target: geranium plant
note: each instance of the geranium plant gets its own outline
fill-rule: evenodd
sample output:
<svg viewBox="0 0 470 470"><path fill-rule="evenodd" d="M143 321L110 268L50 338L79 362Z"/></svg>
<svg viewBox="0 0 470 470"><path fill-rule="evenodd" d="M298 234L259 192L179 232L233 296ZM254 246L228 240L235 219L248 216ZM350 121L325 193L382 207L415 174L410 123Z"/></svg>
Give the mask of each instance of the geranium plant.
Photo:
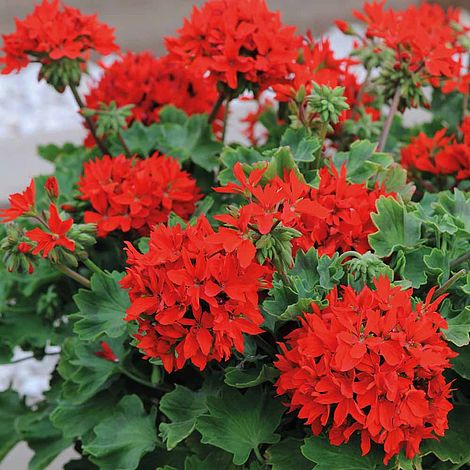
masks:
<svg viewBox="0 0 470 470"><path fill-rule="evenodd" d="M83 145L41 146L38 154L55 165L54 175L36 177L1 210L0 360L10 365L17 347L39 360L50 354L60 355L43 400L32 404L12 389L0 393L0 459L22 440L35 452L29 468L42 470L65 448L73 446L82 457L67 464L65 469L320 469L457 469L468 465L470 295L470 145L468 31L457 10L424 3L396 12L380 2L365 3L354 25L338 20L340 31L354 37L354 48L349 57L336 57L328 41L299 33L261 0L210 0L192 12L176 35L165 39L168 54L158 59L149 53L119 52L111 28L55 0L43 0L25 20L17 20L16 31L3 37L2 73L11 73L37 61L40 65L40 77L60 92L72 91L88 134ZM91 53L118 55L82 97L79 92ZM402 115L409 108L425 108L431 112L418 124L405 126ZM239 143L227 140L227 128L238 118L246 129ZM233 100L251 101L252 111L244 117L233 111Z"/></svg>

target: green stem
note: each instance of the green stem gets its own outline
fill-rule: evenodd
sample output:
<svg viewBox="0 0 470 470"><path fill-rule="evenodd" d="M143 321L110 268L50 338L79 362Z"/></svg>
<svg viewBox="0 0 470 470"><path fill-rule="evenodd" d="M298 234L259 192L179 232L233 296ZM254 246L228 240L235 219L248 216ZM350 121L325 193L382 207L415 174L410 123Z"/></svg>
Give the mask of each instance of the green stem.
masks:
<svg viewBox="0 0 470 470"><path fill-rule="evenodd" d="M131 157L132 155L132 154L123 137L122 136L121 132L118 131L117 134L118 139L121 145L122 146L127 157Z"/></svg>
<svg viewBox="0 0 470 470"><path fill-rule="evenodd" d="M470 251L457 258L450 263L450 268L452 269L469 260L470 260Z"/></svg>
<svg viewBox="0 0 470 470"><path fill-rule="evenodd" d="M229 113L229 106L230 102L231 101L227 100L225 106L223 123L222 140L222 144L225 144L225 141L227 129L227 125Z"/></svg>
<svg viewBox="0 0 470 470"><path fill-rule="evenodd" d="M77 282L83 286L89 289L91 288L91 284L89 280L75 271L74 271L68 267L62 264L55 264L56 269L57 269L64 274Z"/></svg>
<svg viewBox="0 0 470 470"><path fill-rule="evenodd" d="M314 165L314 169L319 169L321 166L321 160L324 142L326 138L328 130L328 123L326 122L322 122L320 127L319 134L320 146L316 153L315 158Z"/></svg>
<svg viewBox="0 0 470 470"><path fill-rule="evenodd" d="M98 147L103 155L109 154L109 151L105 145L98 136L96 131L96 127L94 121L88 116L83 116L86 121L90 131ZM75 85L71 84L69 86L77 104L82 112L85 106L81 98Z"/></svg>
<svg viewBox="0 0 470 470"><path fill-rule="evenodd" d="M105 274L103 270L98 266L89 258L88 258L84 260L83 259L83 264L92 272L98 274Z"/></svg>
<svg viewBox="0 0 470 470"><path fill-rule="evenodd" d="M262 349L267 353L272 356L276 355L275 354L275 349L265 340L260 336L259 335L255 335L254 338L255 340Z"/></svg>
<svg viewBox="0 0 470 470"><path fill-rule="evenodd" d="M377 148L377 152L381 152L384 150L387 140L393 121L393 119L398 109L398 106L401 94L401 89L399 85L397 87L391 103L388 115L384 124L383 130L381 134Z"/></svg>
<svg viewBox="0 0 470 470"><path fill-rule="evenodd" d="M467 272L464 268L456 273L449 279L440 287L435 291L433 298L436 298L441 295L448 291L453 284L459 280L459 279L467 274Z"/></svg>
<svg viewBox="0 0 470 470"><path fill-rule="evenodd" d="M218 97L209 115L208 119L208 123L211 124L215 119L225 99L225 94L224 92L220 92Z"/></svg>
<svg viewBox="0 0 470 470"><path fill-rule="evenodd" d="M254 452L257 459L261 464L263 464L265 463L263 458L257 445L255 448L254 446Z"/></svg>
<svg viewBox="0 0 470 470"><path fill-rule="evenodd" d="M351 257L360 258L361 256L360 254L354 251L347 251L345 252L339 256L338 260L341 264L347 257Z"/></svg>
<svg viewBox="0 0 470 470"><path fill-rule="evenodd" d="M151 382L144 379L131 372L123 367L120 367L119 369L121 373L129 378L134 381L138 383L147 387L165 392L171 391L170 390L170 388L163 386L159 386L155 384L152 384Z"/></svg>

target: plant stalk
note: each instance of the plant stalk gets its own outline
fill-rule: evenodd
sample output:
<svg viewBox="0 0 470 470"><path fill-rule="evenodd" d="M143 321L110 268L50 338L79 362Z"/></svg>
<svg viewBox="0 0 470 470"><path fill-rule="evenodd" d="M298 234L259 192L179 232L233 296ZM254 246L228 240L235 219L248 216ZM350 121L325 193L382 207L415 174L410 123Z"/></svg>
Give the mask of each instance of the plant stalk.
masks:
<svg viewBox="0 0 470 470"><path fill-rule="evenodd" d="M118 139L120 143L124 150L124 152L127 157L131 157L132 155L132 154L123 137L122 136L121 132L118 131L117 134Z"/></svg>
<svg viewBox="0 0 470 470"><path fill-rule="evenodd" d="M208 123L211 124L215 119L217 115L217 114L221 107L225 99L225 94L224 92L220 92L218 97L209 115L208 119Z"/></svg>
<svg viewBox="0 0 470 470"><path fill-rule="evenodd" d="M391 103L388 115L384 124L384 127L380 136L379 141L377 148L378 153L384 150L387 140L393 121L393 119L398 109L398 106L401 94L401 89L398 85L396 90Z"/></svg>
<svg viewBox="0 0 470 470"><path fill-rule="evenodd" d="M96 131L96 127L94 121L88 116L83 116L86 121L90 131L98 147L103 155L109 154L109 151L105 145L98 136ZM71 84L69 86L76 101L81 111L85 108L85 106L81 98L75 85Z"/></svg>
<svg viewBox="0 0 470 470"><path fill-rule="evenodd" d="M98 266L89 258L88 258L84 260L83 259L83 264L92 272L98 274L104 274L104 271Z"/></svg>
<svg viewBox="0 0 470 470"><path fill-rule="evenodd" d="M450 268L452 269L469 260L470 260L470 251L457 258L450 263Z"/></svg>
<svg viewBox="0 0 470 470"><path fill-rule="evenodd" d="M171 389L167 388L169 387L159 386L148 381L140 377L129 371L123 367L120 367L119 369L121 373L129 378L134 381L138 383L147 387L151 388L165 392L167 392Z"/></svg>
<svg viewBox="0 0 470 470"><path fill-rule="evenodd" d="M448 291L452 285L456 282L468 272L464 268L456 273L450 278L441 286L436 290L433 297L434 299Z"/></svg>
<svg viewBox="0 0 470 470"><path fill-rule="evenodd" d="M91 284L89 280L75 271L66 266L62 264L55 264L56 269L57 269L64 274L77 282L86 288L90 289L91 288Z"/></svg>
<svg viewBox="0 0 470 470"><path fill-rule="evenodd" d="M39 360L34 355L30 355L10 362L4 365L6 365L17 364L28 360L35 359ZM53 356L60 355L61 352L59 351L57 352L50 353L46 353L45 352L44 357L49 356Z"/></svg>

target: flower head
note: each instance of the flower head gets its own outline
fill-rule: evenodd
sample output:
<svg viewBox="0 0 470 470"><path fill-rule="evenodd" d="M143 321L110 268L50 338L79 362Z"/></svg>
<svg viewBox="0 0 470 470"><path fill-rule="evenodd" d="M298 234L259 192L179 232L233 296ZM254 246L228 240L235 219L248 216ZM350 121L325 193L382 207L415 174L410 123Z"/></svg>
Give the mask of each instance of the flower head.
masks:
<svg viewBox="0 0 470 470"><path fill-rule="evenodd" d="M283 26L278 12L274 13L269 10L264 0L243 0L234 2L230 0L209 0L200 9L194 7L191 18L186 19L176 38L166 38L166 45L171 57L192 69L209 73L212 79L223 84L233 91L238 90L240 86L244 88L249 85L260 90L265 89L274 83L279 83L286 80L289 72L288 65L296 59L299 40L295 35L295 27Z"/></svg>
<svg viewBox="0 0 470 470"><path fill-rule="evenodd" d="M347 441L354 432L360 433L363 454L368 454L371 440L385 447L385 463L404 448L409 459L418 452L421 440L443 435L447 427L447 415L452 406L449 400L451 386L445 382L443 371L450 366L449 359L456 355L444 341L439 329L448 326L437 310L442 297L432 301L434 290L430 291L425 302L418 303L414 309L411 301L412 291L391 286L389 280L384 277L375 281L375 290L365 287L358 294L349 286L344 288L341 300L335 290L328 295L329 305L323 310L312 304L313 313L304 315L300 327L289 334L275 363L281 374L276 384L278 393L290 395L290 410L299 410L299 417L310 425L314 434L319 434L325 427L329 428L330 443L337 445Z"/></svg>
<svg viewBox="0 0 470 470"><path fill-rule="evenodd" d="M148 235L151 227L159 223L167 222L171 210L184 219L188 219L194 210L196 202L200 196L195 180L186 172L182 170L176 158L156 154L144 160L128 159L123 155L112 158L108 156L84 164L84 175L79 182L79 188L82 200L90 201L93 210L85 211L85 223L97 223L99 236L105 236L116 229L128 233L132 228Z"/></svg>
<svg viewBox="0 0 470 470"><path fill-rule="evenodd" d="M31 60L38 61L45 65L64 59L87 61L90 51L95 51L102 54L108 54L119 50L114 41L113 29L97 20L96 15L82 15L79 10L66 6L61 8L59 0L44 0L35 7L34 11L23 20L16 20L16 31L3 36L4 42L2 50L5 54L0 60L4 65L2 73L7 74L27 66Z"/></svg>
<svg viewBox="0 0 470 470"><path fill-rule="evenodd" d="M0 219L3 223L12 221L16 219L21 216L28 214L30 212L35 210L35 183L32 178L28 187L21 193L15 193L9 196L10 208L0 210Z"/></svg>
<svg viewBox="0 0 470 470"><path fill-rule="evenodd" d="M183 229L178 225L171 228L160 225L150 233L149 251L144 254L137 251L131 244L127 243L128 265L127 272L121 283L124 288L128 288L131 301L125 320L137 320L139 327L137 338L139 348L145 352L146 356L160 358L166 370L180 369L189 361L203 370L209 360L221 361L230 357L232 347L242 353L244 349L244 334L255 335L261 333L260 325L263 321L258 304L258 293L267 270L254 261L243 268L234 253L227 253L220 244L210 243L207 238L215 233L205 217L200 217L195 225Z"/></svg>

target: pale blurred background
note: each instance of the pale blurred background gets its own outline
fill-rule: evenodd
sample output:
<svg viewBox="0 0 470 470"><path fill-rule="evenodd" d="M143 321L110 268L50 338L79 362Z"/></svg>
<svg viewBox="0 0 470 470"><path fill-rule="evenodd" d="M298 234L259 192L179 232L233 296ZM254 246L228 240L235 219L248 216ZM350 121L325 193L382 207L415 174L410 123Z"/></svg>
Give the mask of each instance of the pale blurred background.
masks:
<svg viewBox="0 0 470 470"><path fill-rule="evenodd" d="M37 84L37 69L30 67L18 75L0 76L0 206L5 203L9 194L23 189L32 176L50 171L50 166L36 156L36 145L53 142L59 144L67 142L81 143L83 136L83 131L72 97L66 94L59 95L42 82ZM163 36L174 34L184 16L188 15L193 5L200 5L204 1L186 0L69 0L65 2L79 8L86 13L98 13L101 20L115 27L118 41L123 50L150 50L157 54L163 53ZM332 29L333 19L352 19L352 10L362 6L364 0L267 0L270 8L281 10L284 22L296 25L301 32L310 29L315 36L329 35L335 50L339 53L346 53L350 46L350 40ZM34 361L24 361L20 366L0 366L0 391L12 384L21 393L37 399L47 386L48 376L53 364ZM14 17L22 18L31 11L35 2L31 0L0 0L0 35L12 32L14 28ZM19 444L0 466L0 470L26 470L31 452L25 444ZM76 455L73 450L67 450L49 466L49 470L61 470L64 464ZM441 4L459 6L470 8L470 0L441 0ZM405 7L414 2L410 0L389 0L388 5L396 7Z"/></svg>

